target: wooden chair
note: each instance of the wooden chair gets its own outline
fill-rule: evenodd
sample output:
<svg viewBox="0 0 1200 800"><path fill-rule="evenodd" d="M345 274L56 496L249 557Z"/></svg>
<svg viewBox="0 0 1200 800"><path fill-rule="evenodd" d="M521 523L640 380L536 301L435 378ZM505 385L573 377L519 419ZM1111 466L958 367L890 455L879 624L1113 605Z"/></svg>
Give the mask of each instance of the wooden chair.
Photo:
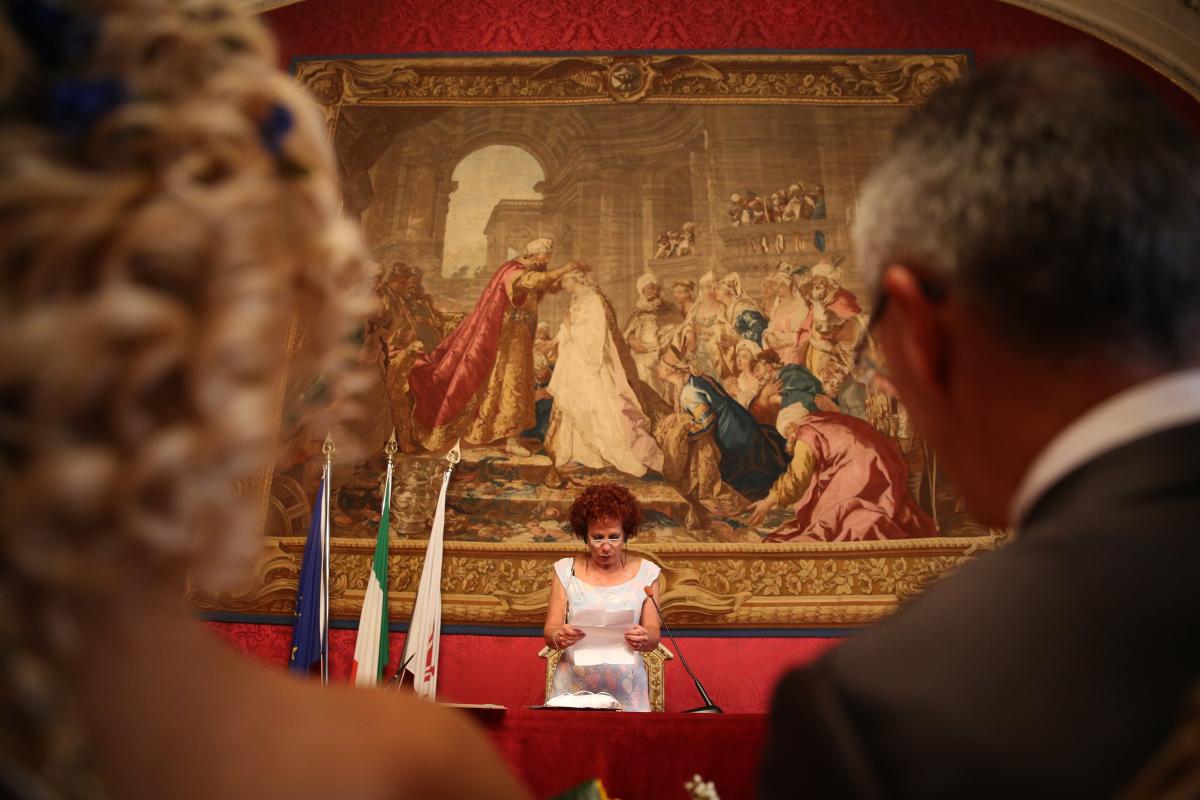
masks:
<svg viewBox="0 0 1200 800"><path fill-rule="evenodd" d="M674 659L673 653L660 642L655 650L641 654L647 674L650 705L653 712L663 712L665 708L665 691L664 682L665 662ZM546 670L544 692L545 700L550 699L554 673L563 652L545 645L537 654L546 660Z"/></svg>

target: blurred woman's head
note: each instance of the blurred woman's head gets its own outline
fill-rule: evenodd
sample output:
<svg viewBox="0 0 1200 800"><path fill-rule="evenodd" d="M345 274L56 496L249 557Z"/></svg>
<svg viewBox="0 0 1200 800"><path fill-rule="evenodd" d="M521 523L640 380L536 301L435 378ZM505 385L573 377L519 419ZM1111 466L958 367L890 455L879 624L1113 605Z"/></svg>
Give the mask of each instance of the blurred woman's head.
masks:
<svg viewBox="0 0 1200 800"><path fill-rule="evenodd" d="M5 479L0 484L6 518L23 520L21 535L3 539L13 562L30 571L57 564L47 581L70 572L212 556L245 546L247 525L256 523L229 494L232 486L263 471L277 433L284 362L291 348L290 380L320 374L335 382L344 370L346 337L368 308L363 255L357 231L338 214L339 203L323 117L303 92L274 68L275 54L261 27L227 2L94 1L83 3L10 3L0 29L5 115L0 125L0 279L3 421L0 438ZM303 322L303 337L289 326Z"/></svg>
<svg viewBox="0 0 1200 800"><path fill-rule="evenodd" d="M0 509L9 524L0 533L0 588L5 606L25 609L0 626L3 649L30 663L51 664L62 654L45 620L85 606L103 613L105 598L162 581L178 598L185 569L225 575L249 564L260 547L255 485L268 472L279 433L285 363L292 385L322 376L325 398L352 393L350 333L371 310L360 235L342 218L324 117L303 91L275 68L276 55L262 27L231 2L154 0L25 0L6 3L0 18L0 456ZM339 420L334 414L310 420L319 437ZM10 682L4 705L14 708Z"/></svg>

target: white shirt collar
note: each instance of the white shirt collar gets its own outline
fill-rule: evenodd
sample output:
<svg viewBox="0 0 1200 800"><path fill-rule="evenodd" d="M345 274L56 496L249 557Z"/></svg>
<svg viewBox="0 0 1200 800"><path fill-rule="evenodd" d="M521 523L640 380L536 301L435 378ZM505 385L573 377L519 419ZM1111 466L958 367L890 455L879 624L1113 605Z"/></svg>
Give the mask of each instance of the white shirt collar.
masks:
<svg viewBox="0 0 1200 800"><path fill-rule="evenodd" d="M1040 497L1058 481L1077 468L1110 450L1153 433L1200 419L1200 368L1174 373L1139 384L1096 405L1071 423L1049 442L1032 462L1011 502L1009 514L1010 526L1015 530Z"/></svg>

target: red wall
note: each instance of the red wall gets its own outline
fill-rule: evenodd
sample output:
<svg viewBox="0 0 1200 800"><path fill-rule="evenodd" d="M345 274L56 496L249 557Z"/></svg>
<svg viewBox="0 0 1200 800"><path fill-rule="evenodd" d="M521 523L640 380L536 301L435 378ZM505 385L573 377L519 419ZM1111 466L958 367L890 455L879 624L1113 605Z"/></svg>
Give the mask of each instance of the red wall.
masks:
<svg viewBox="0 0 1200 800"><path fill-rule="evenodd" d="M1008 54L1037 48L1084 43L1142 75L1200 131L1200 103L1151 69L1093 37L1052 20L995 0L673 0L398 0L307 0L263 15L278 36L284 60L307 55L565 51L743 49L942 49L971 50L979 66Z"/></svg>
<svg viewBox="0 0 1200 800"><path fill-rule="evenodd" d="M513 708L538 704L543 700L544 661L536 656L543 644L540 637L468 635L442 635L438 699L445 702L496 703ZM785 669L810 661L840 640L829 638L687 638L679 639L685 655L714 701L728 712L766 712L772 688ZM286 667L292 632L288 625L209 622L210 628L238 649L282 670ZM668 663L666 674L667 711L680 711L699 705L695 688L677 661ZM345 682L349 680L356 630L335 629L330 632L331 680ZM405 634L393 633L390 638L390 670L397 665Z"/></svg>

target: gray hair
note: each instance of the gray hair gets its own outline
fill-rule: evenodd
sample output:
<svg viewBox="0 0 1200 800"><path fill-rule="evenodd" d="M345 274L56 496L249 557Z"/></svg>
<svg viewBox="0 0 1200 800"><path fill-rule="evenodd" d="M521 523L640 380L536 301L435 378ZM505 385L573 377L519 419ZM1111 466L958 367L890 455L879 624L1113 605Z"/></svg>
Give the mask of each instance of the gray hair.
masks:
<svg viewBox="0 0 1200 800"><path fill-rule="evenodd" d="M866 181L859 203L855 234L858 263L871 290L877 289L882 268L899 262L949 281L991 328L1023 352L1059 357L1089 353L1148 359L1173 367L1195 360L1200 341L1200 142L1133 78L1113 72L1079 53L1045 53L1000 63L940 92L899 127L891 152Z"/></svg>

